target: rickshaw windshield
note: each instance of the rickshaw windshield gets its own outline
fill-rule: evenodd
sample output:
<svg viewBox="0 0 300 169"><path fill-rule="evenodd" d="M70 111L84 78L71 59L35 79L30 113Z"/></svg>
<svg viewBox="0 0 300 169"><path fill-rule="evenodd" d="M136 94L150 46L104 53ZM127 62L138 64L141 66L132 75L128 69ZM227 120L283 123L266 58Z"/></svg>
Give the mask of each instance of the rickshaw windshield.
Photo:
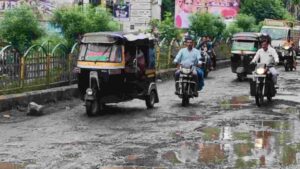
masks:
<svg viewBox="0 0 300 169"><path fill-rule="evenodd" d="M254 41L234 41L232 45L232 50L238 50L253 51L257 51L257 47Z"/></svg>
<svg viewBox="0 0 300 169"><path fill-rule="evenodd" d="M112 44L104 44L94 43L91 43L87 44L82 44L80 47L80 49L79 60L90 61L109 62L121 62L122 60L122 49L120 45Z"/></svg>

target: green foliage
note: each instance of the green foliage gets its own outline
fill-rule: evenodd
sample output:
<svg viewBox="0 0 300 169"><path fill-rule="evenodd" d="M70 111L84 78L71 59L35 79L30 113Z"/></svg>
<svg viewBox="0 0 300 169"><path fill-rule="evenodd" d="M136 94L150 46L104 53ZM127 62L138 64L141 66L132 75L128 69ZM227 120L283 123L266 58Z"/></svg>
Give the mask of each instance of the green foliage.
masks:
<svg viewBox="0 0 300 169"><path fill-rule="evenodd" d="M81 35L88 32L111 31L117 31L119 28L119 24L114 21L110 13L106 9L99 6L97 7L87 6L83 8L76 6L75 7L63 8L59 9L55 11L51 22L57 26L59 26L63 29L64 36L68 42L68 47L71 47Z"/></svg>
<svg viewBox="0 0 300 169"><path fill-rule="evenodd" d="M36 16L32 10L32 9L27 6L22 6L9 10L7 10L4 14L4 18L0 22L0 37L11 43L11 44L17 48L20 53L24 53L27 48L32 45L32 41L37 39L41 36L43 32L40 26Z"/></svg>
<svg viewBox="0 0 300 169"><path fill-rule="evenodd" d="M166 38L166 39L169 43L173 38L177 39L181 39L180 38L181 31L175 27L174 20L174 18L171 13L167 12L165 15L165 19L160 23L158 27L159 27L159 31L161 36L161 39Z"/></svg>
<svg viewBox="0 0 300 169"><path fill-rule="evenodd" d="M215 37L220 36L222 33L225 27L225 25L221 19L222 18L220 18L208 13L195 13L189 18L191 23L190 30L192 33L194 35L198 37L206 36Z"/></svg>
<svg viewBox="0 0 300 169"><path fill-rule="evenodd" d="M236 19L233 23L229 24L224 32L223 36L227 37L231 36L235 33L242 32L259 32L261 27L261 24L256 24L256 20L255 17L247 15L248 14L239 14Z"/></svg>
<svg viewBox="0 0 300 169"><path fill-rule="evenodd" d="M166 16L165 14L167 13L171 13L172 15L173 16L174 16L175 8L175 0L162 0L162 9L161 13L163 14L162 19L164 20Z"/></svg>
<svg viewBox="0 0 300 169"><path fill-rule="evenodd" d="M282 1L283 0L245 0L241 1L241 8L240 12L246 14L254 16L256 18L257 22L263 21L265 18L274 19L285 19L285 18L287 15L287 11L284 7Z"/></svg>

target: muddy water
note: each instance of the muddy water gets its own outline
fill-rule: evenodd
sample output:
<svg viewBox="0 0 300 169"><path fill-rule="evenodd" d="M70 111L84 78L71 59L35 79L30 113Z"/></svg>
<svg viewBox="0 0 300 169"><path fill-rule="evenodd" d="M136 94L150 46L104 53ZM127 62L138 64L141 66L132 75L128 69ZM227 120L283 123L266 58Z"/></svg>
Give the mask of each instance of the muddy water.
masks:
<svg viewBox="0 0 300 169"><path fill-rule="evenodd" d="M0 162L0 169L24 169L25 167L25 165L11 163L5 162Z"/></svg>
<svg viewBox="0 0 300 169"><path fill-rule="evenodd" d="M208 165L229 165L232 167L238 168L267 167L267 168L276 166L281 167L291 167L300 164L300 140L295 140L293 135L300 126L294 121L272 121L246 121L234 126L208 127L197 131L202 135L202 139L195 142L190 142L184 141L178 144L178 150L170 151L164 154L163 158L170 161L174 164L179 163L198 163Z"/></svg>

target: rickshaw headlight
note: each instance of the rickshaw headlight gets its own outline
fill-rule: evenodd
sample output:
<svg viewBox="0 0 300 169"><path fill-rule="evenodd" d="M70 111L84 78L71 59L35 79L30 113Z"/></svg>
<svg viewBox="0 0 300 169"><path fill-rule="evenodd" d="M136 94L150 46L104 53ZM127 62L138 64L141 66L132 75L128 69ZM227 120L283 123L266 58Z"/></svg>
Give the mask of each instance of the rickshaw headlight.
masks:
<svg viewBox="0 0 300 169"><path fill-rule="evenodd" d="M263 68L258 68L256 71L257 74L261 75L265 73L265 69Z"/></svg>

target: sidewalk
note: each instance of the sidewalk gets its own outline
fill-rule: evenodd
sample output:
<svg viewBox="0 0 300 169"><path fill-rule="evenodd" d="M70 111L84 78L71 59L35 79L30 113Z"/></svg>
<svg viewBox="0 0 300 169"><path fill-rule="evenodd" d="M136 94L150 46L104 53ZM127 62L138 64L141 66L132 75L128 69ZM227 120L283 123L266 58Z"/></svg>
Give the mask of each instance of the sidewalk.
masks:
<svg viewBox="0 0 300 169"><path fill-rule="evenodd" d="M20 107L27 107L30 102L35 102L39 104L45 104L62 100L66 100L74 98L74 97L79 98L79 93L77 88L77 84L75 85L66 86L54 88L42 90L28 92L17 94L4 95L0 95L0 113L7 110L16 109ZM162 70L157 73L157 79L162 80L166 80L172 78L174 74L175 68L171 68L173 69ZM226 67L230 66L230 60L222 60L217 62L217 69L225 68Z"/></svg>

